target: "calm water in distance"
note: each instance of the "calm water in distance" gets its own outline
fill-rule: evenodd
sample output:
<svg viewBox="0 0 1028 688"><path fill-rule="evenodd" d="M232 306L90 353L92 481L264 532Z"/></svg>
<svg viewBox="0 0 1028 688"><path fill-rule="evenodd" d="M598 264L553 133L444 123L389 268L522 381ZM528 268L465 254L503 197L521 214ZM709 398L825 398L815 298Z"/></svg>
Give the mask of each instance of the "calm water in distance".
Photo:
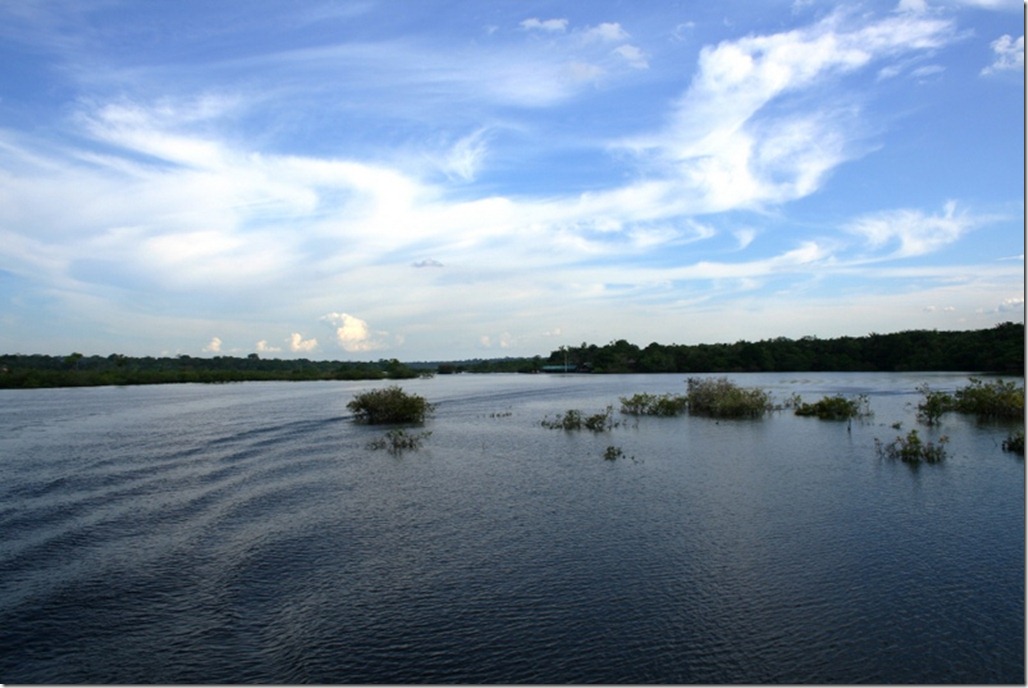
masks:
<svg viewBox="0 0 1028 688"><path fill-rule="evenodd" d="M716 421L700 417L627 419L607 434L542 428L541 421L573 407L592 413L636 392L685 393L685 376L444 376L401 383L438 405L422 450L396 455L366 448L384 429L354 425L346 408L354 393L384 382L258 383L0 391L0 683L53 683L1024 683L1025 492L1023 459L999 448L1011 426L985 425L949 414L937 430L915 425L918 384L949 391L967 385L967 375L786 373L729 376L740 385L764 387L780 402L797 392L810 402L832 393L868 394L874 418L849 425L777 413L758 421ZM950 437L946 461L916 468L876 456L874 438L888 441L916 426L924 438ZM603 459L608 446L623 450L615 462Z"/></svg>

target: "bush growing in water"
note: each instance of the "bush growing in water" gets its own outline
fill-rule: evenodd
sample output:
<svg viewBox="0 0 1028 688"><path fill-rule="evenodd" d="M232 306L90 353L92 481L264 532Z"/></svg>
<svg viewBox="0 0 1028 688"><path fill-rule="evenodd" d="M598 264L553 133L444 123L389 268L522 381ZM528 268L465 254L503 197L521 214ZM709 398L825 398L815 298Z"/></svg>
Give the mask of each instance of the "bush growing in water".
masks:
<svg viewBox="0 0 1028 688"><path fill-rule="evenodd" d="M372 390L358 394L346 406L354 413L356 421L371 424L420 423L424 421L426 414L432 411L433 405L419 395L405 393L398 385Z"/></svg>
<svg viewBox="0 0 1028 688"><path fill-rule="evenodd" d="M980 419L1015 419L1024 417L1024 387L1018 387L1014 383L995 380L988 385L978 378L970 378L970 384L954 393L954 406L956 411L975 415Z"/></svg>
<svg viewBox="0 0 1028 688"><path fill-rule="evenodd" d="M953 395L943 392L933 392L926 384L916 388L925 397L918 406L917 416L919 421L927 425L937 424L944 413L951 411L974 415L980 420L1019 419L1024 417L1024 387L1019 387L1012 382L997 380L986 384L980 379L971 377L969 385L956 391Z"/></svg>
<svg viewBox="0 0 1028 688"><path fill-rule="evenodd" d="M848 399L842 396L826 396L814 404L804 403L797 403L795 409L795 415L802 416L815 416L823 420L849 420L853 418L864 418L872 416L867 395L861 395L855 399Z"/></svg>
<svg viewBox="0 0 1028 688"><path fill-rule="evenodd" d="M907 463L918 464L922 462L929 463L939 463L945 458L945 445L948 441L948 437L942 436L937 443L923 441L919 436L916 429L912 429L905 438L901 436L888 444L884 444L876 438L875 447L878 454L891 459L899 459Z"/></svg>
<svg viewBox="0 0 1028 688"><path fill-rule="evenodd" d="M603 458L608 461L614 461L620 458L624 458L624 451L619 447L611 445L607 447L604 452Z"/></svg>
<svg viewBox="0 0 1028 688"><path fill-rule="evenodd" d="M692 415L700 415L718 418L758 418L771 410L770 395L760 388L741 388L724 377L715 379L687 378L687 396L688 411Z"/></svg>
<svg viewBox="0 0 1028 688"><path fill-rule="evenodd" d="M954 409L954 400L952 396L944 392L932 391L926 383L916 389L925 397L917 406L917 418L919 422L929 426L937 424L944 413Z"/></svg>
<svg viewBox="0 0 1028 688"><path fill-rule="evenodd" d="M1024 457L1025 452L1024 448L1025 432L1022 430L1011 434L1003 441L1002 446L1003 450L1019 454Z"/></svg>
<svg viewBox="0 0 1028 688"><path fill-rule="evenodd" d="M621 406L620 411L625 414L631 415L676 416L684 412L688 404L687 396L669 394L657 395L645 393L638 393L631 397L620 397Z"/></svg>
<svg viewBox="0 0 1028 688"><path fill-rule="evenodd" d="M585 428L595 432L600 432L611 429L617 425L612 416L613 412L612 406L607 406L605 410L588 416L583 416L579 410L573 409L568 410L562 415L553 420L543 419L542 425L550 429L577 430Z"/></svg>

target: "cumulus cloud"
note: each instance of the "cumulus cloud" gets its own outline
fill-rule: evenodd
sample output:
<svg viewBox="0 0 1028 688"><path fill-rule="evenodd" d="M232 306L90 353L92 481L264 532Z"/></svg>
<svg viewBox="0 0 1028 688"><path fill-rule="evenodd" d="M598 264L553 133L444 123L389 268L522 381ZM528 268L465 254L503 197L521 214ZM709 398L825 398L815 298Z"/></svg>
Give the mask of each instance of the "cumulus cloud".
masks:
<svg viewBox="0 0 1028 688"><path fill-rule="evenodd" d="M256 351L259 353L276 353L282 351L281 347L272 346L265 340L261 340L256 343Z"/></svg>
<svg viewBox="0 0 1028 688"><path fill-rule="evenodd" d="M317 348L318 343L316 338L304 339L300 333L295 332L290 335L289 344L290 351L297 353L301 352L305 353L313 351Z"/></svg>
<svg viewBox="0 0 1028 688"><path fill-rule="evenodd" d="M629 37L628 33L617 22L606 22L595 26L587 28L583 32L583 38L587 40L593 40L609 42L623 41Z"/></svg>
<svg viewBox="0 0 1028 688"><path fill-rule="evenodd" d="M499 336L495 337L488 335L481 335L479 338L479 345L484 348L490 348L497 347L501 349L508 349L517 345L517 339L508 332L504 331Z"/></svg>
<svg viewBox="0 0 1028 688"><path fill-rule="evenodd" d="M1010 35L1005 34L990 44L994 54L994 62L981 71L981 75L988 75L1003 71L1024 70L1024 34L1015 39Z"/></svg>
<svg viewBox="0 0 1028 688"><path fill-rule="evenodd" d="M380 342L374 339L367 323L361 319L346 313L333 312L322 316L321 320L334 327L337 344L346 351L352 353L372 351L383 346Z"/></svg>
<svg viewBox="0 0 1028 688"><path fill-rule="evenodd" d="M221 353L222 349L223 342L220 338L215 336L211 339L207 345L203 347L203 352L210 353Z"/></svg>

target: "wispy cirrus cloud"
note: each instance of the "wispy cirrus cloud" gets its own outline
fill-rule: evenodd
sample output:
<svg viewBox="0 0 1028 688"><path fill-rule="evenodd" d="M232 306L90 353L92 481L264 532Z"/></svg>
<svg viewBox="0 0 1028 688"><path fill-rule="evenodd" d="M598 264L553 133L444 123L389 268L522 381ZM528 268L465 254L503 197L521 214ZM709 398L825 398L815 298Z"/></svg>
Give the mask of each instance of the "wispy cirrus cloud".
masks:
<svg viewBox="0 0 1028 688"><path fill-rule="evenodd" d="M913 209L902 209L870 214L857 218L847 225L846 230L865 239L869 248L876 249L892 246L891 257L904 258L922 255L938 250L956 241L984 220L958 211L956 201L947 201L941 213L929 214Z"/></svg>
<svg viewBox="0 0 1028 688"><path fill-rule="evenodd" d="M863 288L877 280L973 286L972 294L1007 294L1020 265L961 265L954 246L991 220L963 200L937 210L920 198L874 213L831 191L832 176L885 143L871 137L889 127L871 116L875 99L897 83L878 75L951 76L944 49L958 37L952 14L908 1L903 12L862 13L841 9L787 29L731 31L718 21L718 40L708 40L710 21L669 36L682 17L655 25L625 16L527 19L511 10L487 32L478 25L468 40L435 40L426 33L398 35L384 29L323 34L321 42L286 40L208 59L116 61L91 75L69 65L78 94L49 125L61 135L47 138L37 130L0 129L0 277L30 292L55 313L94 312L100 326L124 335L144 321L159 332L180 332L208 352L241 350L254 341L259 352L299 355L325 350L372 357L383 351L457 351L468 343L521 350L553 343L542 334L606 338L597 322L664 342L693 326L696 307L742 313L762 289L791 297L844 280ZM934 286L917 295L924 304L952 303L960 314L971 301ZM944 254L948 260L914 273L910 260ZM789 214L798 204L812 214L799 220ZM767 297L761 312L784 312ZM1001 81L977 79L983 90ZM25 323L39 310L25 307ZM303 336L320 327L326 336Z"/></svg>
<svg viewBox="0 0 1028 688"><path fill-rule="evenodd" d="M944 19L904 14L867 23L853 22L839 11L811 26L780 33L727 41L701 49L697 73L676 106L665 131L624 140L624 146L673 174L683 186L682 192L695 195L697 212L716 212L738 207L757 207L766 203L781 203L808 195L818 189L830 171L863 150L858 144L861 129L851 95L832 106L830 96L817 109L772 107L786 97L817 87L830 89L842 76L884 59L941 46L952 37L952 24Z"/></svg>

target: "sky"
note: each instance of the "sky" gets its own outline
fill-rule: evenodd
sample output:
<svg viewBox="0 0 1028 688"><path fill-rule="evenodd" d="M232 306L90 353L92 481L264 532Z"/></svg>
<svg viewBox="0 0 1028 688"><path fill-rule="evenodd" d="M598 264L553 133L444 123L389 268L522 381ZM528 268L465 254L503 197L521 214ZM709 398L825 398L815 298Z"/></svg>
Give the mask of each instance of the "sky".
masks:
<svg viewBox="0 0 1028 688"><path fill-rule="evenodd" d="M171 355L410 361L545 355L561 346L627 340L640 346L851 336L916 329L965 330L1024 320L1024 5L1016 0L734 0L539 2L532 0L234 1L0 0L0 353Z"/></svg>

